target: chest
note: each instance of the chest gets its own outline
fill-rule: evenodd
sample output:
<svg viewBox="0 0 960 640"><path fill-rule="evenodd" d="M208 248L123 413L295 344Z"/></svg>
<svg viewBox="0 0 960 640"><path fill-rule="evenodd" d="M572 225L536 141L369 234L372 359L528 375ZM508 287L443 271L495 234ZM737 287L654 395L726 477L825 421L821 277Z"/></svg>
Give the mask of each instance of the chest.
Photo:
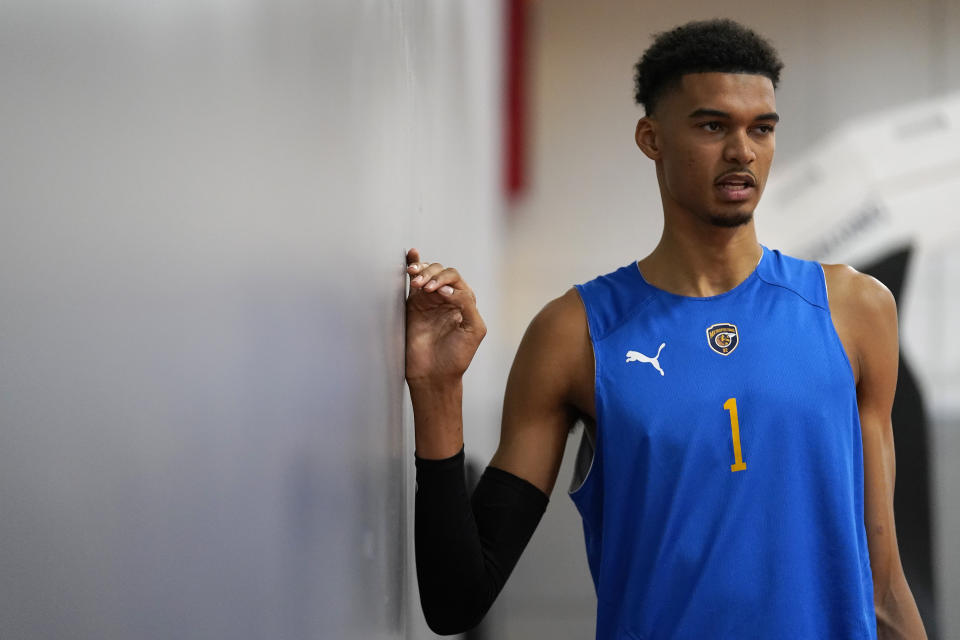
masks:
<svg viewBox="0 0 960 640"><path fill-rule="evenodd" d="M750 305L678 305L647 308L594 344L596 362L595 395L599 402L594 414L599 420L624 425L621 436L628 439L676 440L686 446L704 430L728 433L744 420L749 424L821 424L828 413L847 410L855 391L852 373L842 344L825 309L775 298Z"/></svg>

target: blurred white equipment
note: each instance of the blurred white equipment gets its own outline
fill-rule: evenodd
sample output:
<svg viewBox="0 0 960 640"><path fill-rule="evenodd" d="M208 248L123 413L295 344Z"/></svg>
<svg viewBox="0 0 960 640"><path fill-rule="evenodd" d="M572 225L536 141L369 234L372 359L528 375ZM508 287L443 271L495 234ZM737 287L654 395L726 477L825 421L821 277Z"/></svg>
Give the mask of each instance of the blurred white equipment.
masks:
<svg viewBox="0 0 960 640"><path fill-rule="evenodd" d="M863 118L843 127L812 148L803 159L782 170L773 169L758 221L764 243L795 256L827 262L844 262L856 265L870 262L896 248L912 245L917 252L935 251L960 236L960 217L955 214L960 198L960 93Z"/></svg>

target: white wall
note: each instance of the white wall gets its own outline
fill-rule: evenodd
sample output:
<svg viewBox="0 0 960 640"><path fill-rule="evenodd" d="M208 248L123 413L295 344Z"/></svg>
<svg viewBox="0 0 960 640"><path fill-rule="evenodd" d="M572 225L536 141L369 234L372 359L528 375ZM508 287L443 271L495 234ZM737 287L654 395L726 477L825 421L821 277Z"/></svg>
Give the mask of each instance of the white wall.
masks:
<svg viewBox="0 0 960 640"><path fill-rule="evenodd" d="M526 197L511 212L505 265L513 276L505 293L503 351L512 355L529 320L548 301L571 287L648 254L660 237L662 214L653 167L633 143L633 130L642 110L633 103L633 65L656 33L689 20L716 17L717 6L699 1L649 2L551 0L531 4L531 185ZM960 89L960 4L943 0L912 3L815 1L806 3L747 1L722 14L748 24L772 40L786 64L777 98L781 117L774 174L855 116ZM506 616L502 638L583 638L592 633L596 602L585 560L579 517L565 492L578 439L572 438L548 512L494 611ZM960 558L952 556L952 574L939 573L944 586L942 637L960 636L960 589L953 575L960 575ZM941 518L939 536L943 551L959 532L953 519ZM936 481L955 483L947 509L960 502L960 485L945 467ZM760 232L776 222L760 214Z"/></svg>
<svg viewBox="0 0 960 640"><path fill-rule="evenodd" d="M7 638L426 638L412 573L412 429L403 381L403 257L408 246L464 268L495 331L498 241L499 13L495 5L444 1L328 2L199 0L146 3L13 0L0 5L0 204L0 636ZM486 381L494 351L487 346L477 357L466 399L468 430L490 422L503 386ZM471 439L474 452L489 457L493 444L487 428Z"/></svg>

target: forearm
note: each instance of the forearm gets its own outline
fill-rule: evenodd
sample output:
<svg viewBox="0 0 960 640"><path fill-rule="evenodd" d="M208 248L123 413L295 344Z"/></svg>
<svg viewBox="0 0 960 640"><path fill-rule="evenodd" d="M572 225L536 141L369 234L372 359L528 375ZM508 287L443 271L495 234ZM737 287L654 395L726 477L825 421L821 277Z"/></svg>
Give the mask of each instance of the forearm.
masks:
<svg viewBox="0 0 960 640"><path fill-rule="evenodd" d="M487 584L479 535L470 506L464 477L463 456L461 451L454 457L444 460L424 460L417 458L417 486L415 506L415 554L418 583L422 609L429 627L435 632L442 635L458 633L475 626L486 610L474 603L488 600L482 594Z"/></svg>
<svg viewBox="0 0 960 640"><path fill-rule="evenodd" d="M541 518L548 499L546 494L528 481L500 469L488 467L481 478L471 501L466 490L463 465L462 378L487 330L476 308L476 297L455 269L420 261L419 252L412 248L407 255L411 289L407 299L405 374L414 408L417 484L415 507L415 541L416 565L421 603L429 627L439 634L454 634L475 626L492 604Z"/></svg>
<svg viewBox="0 0 960 640"><path fill-rule="evenodd" d="M878 640L925 640L927 636L914 598L905 578L901 574L900 578L887 588L875 592L875 607L877 623L877 634Z"/></svg>
<svg viewBox="0 0 960 640"><path fill-rule="evenodd" d="M417 489L415 509L415 545L417 576L422 608L430 628L440 634L460 633L477 625L495 600L540 520L547 504L547 496L531 484L505 471L488 466L477 486L472 499L468 499L463 470L463 454L461 450L457 455L445 460L425 460L417 458Z"/></svg>

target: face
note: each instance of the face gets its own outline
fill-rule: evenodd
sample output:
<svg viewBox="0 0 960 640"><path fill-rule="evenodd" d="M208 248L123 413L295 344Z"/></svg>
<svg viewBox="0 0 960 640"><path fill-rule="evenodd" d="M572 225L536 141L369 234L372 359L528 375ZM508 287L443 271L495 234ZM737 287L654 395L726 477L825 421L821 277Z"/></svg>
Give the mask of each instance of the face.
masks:
<svg viewBox="0 0 960 640"><path fill-rule="evenodd" d="M637 142L645 154L656 161L661 193L667 214L688 214L715 226L732 227L750 222L765 185L775 150L775 129L778 119L772 82L762 75L729 73L697 73L683 75L679 87L668 90L662 97L653 114L641 120L637 128Z"/></svg>

